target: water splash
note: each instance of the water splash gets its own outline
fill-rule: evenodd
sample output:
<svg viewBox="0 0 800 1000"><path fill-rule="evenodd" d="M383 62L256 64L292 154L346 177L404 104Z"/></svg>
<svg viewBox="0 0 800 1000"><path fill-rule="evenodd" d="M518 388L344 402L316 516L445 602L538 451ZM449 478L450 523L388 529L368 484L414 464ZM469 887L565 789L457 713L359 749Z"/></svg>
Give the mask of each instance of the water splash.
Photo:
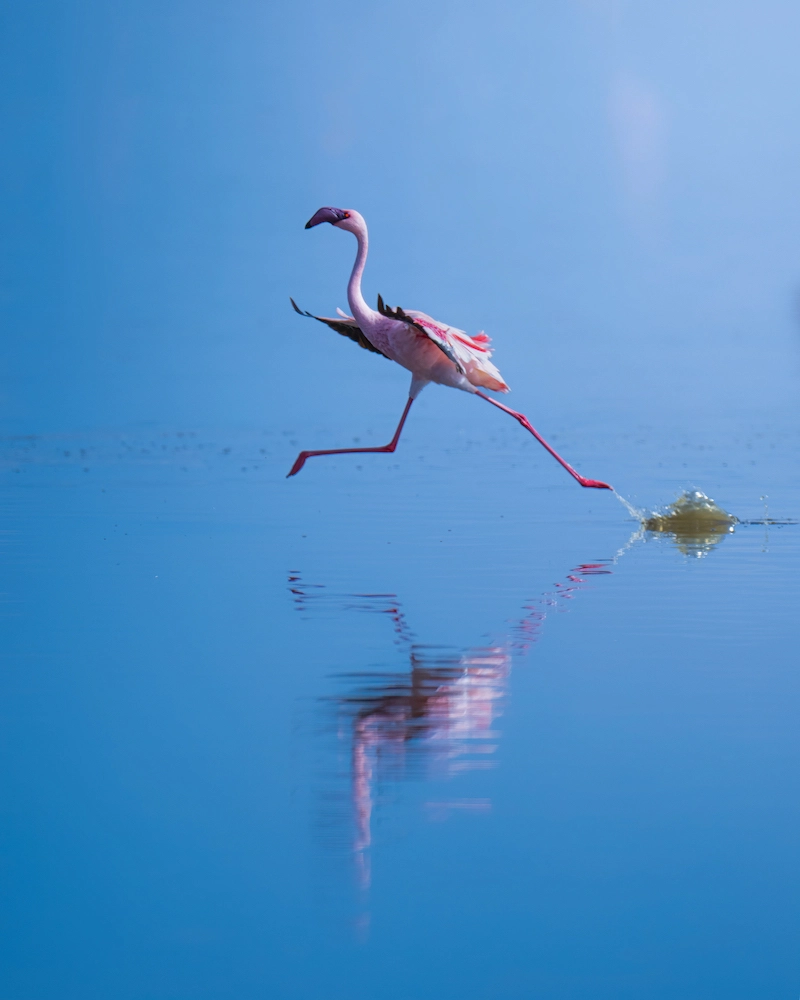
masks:
<svg viewBox="0 0 800 1000"><path fill-rule="evenodd" d="M612 490L614 495L623 505L631 516L633 518L638 521L642 521L645 515L645 512L636 508L624 497L615 490Z"/></svg>
<svg viewBox="0 0 800 1000"><path fill-rule="evenodd" d="M718 505L709 497L700 491L686 491L674 503L663 509L645 513L641 518L643 528L648 532L666 535L685 554L699 558L707 554L721 541L724 536L733 532L739 520Z"/></svg>
<svg viewBox="0 0 800 1000"><path fill-rule="evenodd" d="M643 518L646 530L671 532L686 531L708 531L729 533L738 522L738 518L724 510L712 499L700 491L686 491L672 504L662 510L651 512Z"/></svg>
<svg viewBox="0 0 800 1000"><path fill-rule="evenodd" d="M624 497L613 490L614 494L640 526L625 546L617 553L618 557L632 545L653 535L659 535L665 537L684 553L698 558L707 555L728 534L733 533L736 527L757 525L772 526L794 525L800 523L795 519L779 519L771 518L765 503L764 517L759 519L740 519L726 511L702 491L695 490L685 492L670 505L654 510L637 509Z"/></svg>

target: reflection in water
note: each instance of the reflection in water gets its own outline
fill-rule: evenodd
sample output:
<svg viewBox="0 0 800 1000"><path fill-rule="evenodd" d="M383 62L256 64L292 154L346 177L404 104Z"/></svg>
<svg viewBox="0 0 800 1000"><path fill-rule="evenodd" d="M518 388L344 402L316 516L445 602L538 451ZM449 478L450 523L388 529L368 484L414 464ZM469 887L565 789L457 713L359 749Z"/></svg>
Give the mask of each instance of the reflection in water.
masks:
<svg viewBox="0 0 800 1000"><path fill-rule="evenodd" d="M303 612L380 614L390 620L395 641L408 658L408 669L402 672L368 671L344 675L345 691L324 701L335 710L337 742L347 744L351 839L361 886L370 884L369 848L372 842L373 816L381 785L394 781L437 776L448 778L464 772L491 768L499 734L496 727L514 655L524 654L538 639L549 614L564 610L593 576L610 574L612 559L578 565L548 592L526 604L522 617L515 621L502 645L451 650L419 644L395 594L335 595L320 585L307 585L295 571L288 577L296 608ZM490 799L462 799L427 803L432 818L445 816L452 810L485 811L491 807Z"/></svg>
<svg viewBox="0 0 800 1000"><path fill-rule="evenodd" d="M496 726L514 657L524 655L538 639L550 613L564 611L593 577L613 573L611 568L634 543L658 537L670 540L685 556L704 557L738 525L788 522L737 520L700 491L688 492L662 511L636 514L639 524L626 545L612 558L577 565L549 591L526 603L499 645L451 650L422 644L411 627L396 594L335 594L322 585L305 583L298 572L290 573L289 586L297 610L316 615L381 615L390 623L395 643L408 663L403 672L365 671L339 676L345 690L322 700L333 715L339 755L343 749L347 776L346 819L332 824L350 830L347 841L355 857L361 886L370 884L369 849L372 843L375 806L381 789L391 782L436 777L450 778L464 772L490 768L500 734ZM460 799L427 803L431 816L447 816L451 810L485 811L491 807L490 799Z"/></svg>
<svg viewBox="0 0 800 1000"><path fill-rule="evenodd" d="M413 647L410 654L410 674L391 677L384 675L360 676L353 690L336 700L341 719L347 721L352 747L352 795L355 828L354 849L363 884L369 884L369 864L367 852L372 840L371 821L377 786L382 779L413 777L424 771L439 771L449 775L493 766L484 757L496 751L494 724L510 667L510 656L504 648L468 650L456 655Z"/></svg>

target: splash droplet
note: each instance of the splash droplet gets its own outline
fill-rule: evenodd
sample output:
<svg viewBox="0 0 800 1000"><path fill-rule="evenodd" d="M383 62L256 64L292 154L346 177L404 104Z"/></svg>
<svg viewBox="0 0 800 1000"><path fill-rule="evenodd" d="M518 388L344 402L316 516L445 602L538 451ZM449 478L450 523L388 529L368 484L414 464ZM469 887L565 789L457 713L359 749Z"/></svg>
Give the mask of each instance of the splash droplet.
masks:
<svg viewBox="0 0 800 1000"><path fill-rule="evenodd" d="M615 497L621 502L631 516L635 519L641 521L644 516L645 512L636 508L624 497L615 490L613 492Z"/></svg>

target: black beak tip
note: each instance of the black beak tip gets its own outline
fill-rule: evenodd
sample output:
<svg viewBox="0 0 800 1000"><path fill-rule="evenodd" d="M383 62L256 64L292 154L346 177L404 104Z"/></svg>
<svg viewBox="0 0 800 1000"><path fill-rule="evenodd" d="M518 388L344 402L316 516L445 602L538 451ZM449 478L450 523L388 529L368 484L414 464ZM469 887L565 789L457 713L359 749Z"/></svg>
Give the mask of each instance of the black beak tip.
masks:
<svg viewBox="0 0 800 1000"><path fill-rule="evenodd" d="M334 225L341 221L349 215L346 211L326 206L318 210L309 220L304 228L308 229L327 222Z"/></svg>

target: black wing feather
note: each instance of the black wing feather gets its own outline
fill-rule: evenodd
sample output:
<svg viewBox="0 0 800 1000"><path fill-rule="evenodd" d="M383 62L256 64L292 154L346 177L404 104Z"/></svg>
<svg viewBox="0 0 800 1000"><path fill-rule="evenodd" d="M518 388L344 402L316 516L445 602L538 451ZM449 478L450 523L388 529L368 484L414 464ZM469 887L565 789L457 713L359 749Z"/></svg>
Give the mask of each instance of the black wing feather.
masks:
<svg viewBox="0 0 800 1000"><path fill-rule="evenodd" d="M300 315L311 318L323 323L336 332L346 337L368 351L387 357L386 355L371 343L354 321L349 322L342 319L317 316L299 308L295 301L290 296L290 301L295 311Z"/></svg>
<svg viewBox="0 0 800 1000"><path fill-rule="evenodd" d="M394 309L384 303L382 295L378 294L378 312L382 315L406 323L435 344L455 366L460 373L464 374L464 367L458 358L447 343L434 335L413 317L409 315L399 306Z"/></svg>

